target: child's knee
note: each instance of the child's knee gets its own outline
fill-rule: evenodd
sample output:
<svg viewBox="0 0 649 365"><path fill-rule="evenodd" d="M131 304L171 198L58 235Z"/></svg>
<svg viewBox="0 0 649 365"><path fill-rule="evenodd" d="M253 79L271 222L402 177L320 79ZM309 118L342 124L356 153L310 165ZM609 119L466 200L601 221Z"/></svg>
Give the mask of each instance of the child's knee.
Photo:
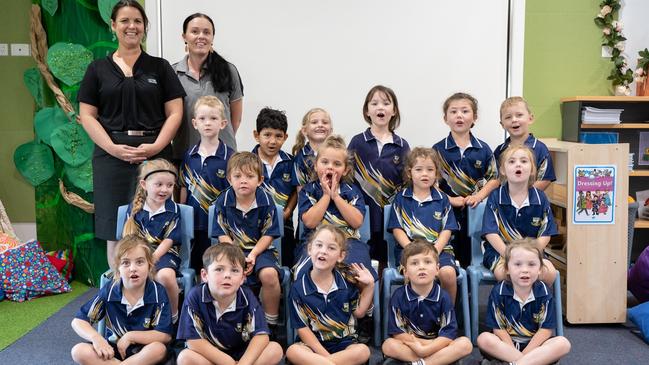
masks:
<svg viewBox="0 0 649 365"><path fill-rule="evenodd" d="M272 364L276 364L280 362L283 356L283 350L280 344L274 341L270 341L264 351L265 356L268 363Z"/></svg>
<svg viewBox="0 0 649 365"><path fill-rule="evenodd" d="M496 280L499 281L501 281L507 279L507 275L505 270L504 267L498 267L493 271Z"/></svg>
<svg viewBox="0 0 649 365"><path fill-rule="evenodd" d="M441 282L447 285L456 285L457 282L455 269L450 266L446 266L439 269L438 276Z"/></svg>
<svg viewBox="0 0 649 365"><path fill-rule="evenodd" d="M150 353L158 362L162 360L166 357L167 350L166 346L163 343L155 341L145 346L148 351L150 351Z"/></svg>
<svg viewBox="0 0 649 365"><path fill-rule="evenodd" d="M164 268L166 269L161 269L156 275L156 280L163 284L168 285L176 284L176 278L175 271L172 269Z"/></svg>
<svg viewBox="0 0 649 365"><path fill-rule="evenodd" d="M77 343L71 350L71 356L74 362L82 364L82 363L86 363L89 358L89 351L93 351L90 347L92 346L86 343Z"/></svg>
<svg viewBox="0 0 649 365"><path fill-rule="evenodd" d="M386 356L390 357L394 357L394 354L398 353L400 349L399 348L399 341L394 339L395 338L388 338L383 342L382 347L382 351Z"/></svg>
<svg viewBox="0 0 649 365"><path fill-rule="evenodd" d="M562 354L563 355L564 355L570 352L571 348L571 344L567 338L563 336L556 336L555 339L557 346L558 347L557 352Z"/></svg>
<svg viewBox="0 0 649 365"><path fill-rule="evenodd" d="M479 348L484 349L490 348L494 346L494 339L495 335L494 335L490 332L483 332L478 336L477 340L477 344Z"/></svg>
<svg viewBox="0 0 649 365"><path fill-rule="evenodd" d="M465 356L471 353L473 349L473 346L470 340L466 337L462 336L454 340L453 344L455 347L458 353L464 356Z"/></svg>
<svg viewBox="0 0 649 365"><path fill-rule="evenodd" d="M194 364L205 363L204 362L201 355L197 353L190 349L185 349L180 352L180 353L177 358L177 364L180 365L190 365Z"/></svg>
<svg viewBox="0 0 649 365"><path fill-rule="evenodd" d="M263 286L279 286L279 277L277 272L278 271L273 268L268 267L270 268L263 268L259 273L259 279Z"/></svg>

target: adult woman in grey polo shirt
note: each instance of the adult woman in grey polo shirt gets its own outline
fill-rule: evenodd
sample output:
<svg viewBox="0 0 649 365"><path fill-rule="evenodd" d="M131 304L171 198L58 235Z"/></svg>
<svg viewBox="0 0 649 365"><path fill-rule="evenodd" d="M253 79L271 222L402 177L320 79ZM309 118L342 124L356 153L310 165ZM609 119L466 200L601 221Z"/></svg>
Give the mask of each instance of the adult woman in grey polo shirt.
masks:
<svg viewBox="0 0 649 365"><path fill-rule="evenodd" d="M236 150L236 144L235 135L241 121L243 102L243 86L238 72L235 66L227 61L212 49L215 28L212 19L207 15L200 13L196 13L187 17L183 23L183 36L186 46L187 55L180 61L172 66L176 72L187 94L184 100L184 111L182 124L173 142L174 159L182 160L185 151L199 141L199 135L193 127L191 121L193 117L193 105L198 98L205 95L213 95L218 97L223 103L225 107L225 115L229 122L225 129L220 133L220 139L227 145Z"/></svg>

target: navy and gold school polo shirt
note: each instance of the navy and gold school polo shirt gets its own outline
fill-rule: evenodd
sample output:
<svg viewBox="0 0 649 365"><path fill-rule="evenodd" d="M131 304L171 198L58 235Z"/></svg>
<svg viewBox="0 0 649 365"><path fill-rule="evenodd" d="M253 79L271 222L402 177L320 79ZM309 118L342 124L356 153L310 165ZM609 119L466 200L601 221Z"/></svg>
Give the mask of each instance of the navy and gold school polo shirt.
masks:
<svg viewBox="0 0 649 365"><path fill-rule="evenodd" d="M379 155L377 141L368 127L364 132L353 137L349 144L348 148L354 159L354 178L363 193L365 201L369 208L370 218L370 228L372 232L381 232L383 224L383 207L390 202L395 194L402 186L402 176L405 160L410 149L409 145L404 139L393 133L393 142L384 144Z"/></svg>
<svg viewBox="0 0 649 365"><path fill-rule="evenodd" d="M234 306L227 309L217 318L215 300L211 294L207 283L203 283L191 289L183 304L182 311L179 323L177 338L185 340L205 339L221 351L235 351L245 349L252 338L257 335L265 335L270 334L264 315L264 311L251 291L246 287L240 287L236 295Z"/></svg>
<svg viewBox="0 0 649 365"><path fill-rule="evenodd" d="M438 337L445 337L454 340L457 336L457 326L454 308L449 296L436 282L430 293L425 298L420 298L418 294L414 292L409 284L397 288L390 299L390 309L388 321L388 334L391 336L403 333L412 334L419 338L428 339L434 339Z"/></svg>
<svg viewBox="0 0 649 365"><path fill-rule="evenodd" d="M543 180L552 181L556 180L552 159L549 151L546 145L530 134L523 144L532 150L534 154L537 171L537 180L539 181ZM494 151L494 156L499 168L500 162L500 156L509 145L511 141L509 137L508 137L505 142L497 147Z"/></svg>
<svg viewBox="0 0 649 365"><path fill-rule="evenodd" d="M552 236L558 233L549 202L545 194L541 191L533 187L529 187L528 194L529 205L522 207L518 210L512 205L507 183L505 183L498 188L492 191L487 201L483 218L482 235L493 233L498 233L506 244L516 239L522 239L527 237L536 238L544 236ZM496 250L487 242L485 245L485 250Z"/></svg>
<svg viewBox="0 0 649 365"><path fill-rule="evenodd" d="M194 226L196 230L207 231L208 225L208 216L209 206L213 204L222 191L226 189L230 186L226 176L227 166L227 162L234 152L233 150L220 140L217 149L214 154L205 158L204 161L199 153L200 142L186 152L183 163L180 170L180 184L187 189L187 204L194 208Z"/></svg>
<svg viewBox="0 0 649 365"><path fill-rule="evenodd" d="M326 296L319 292L317 287L310 276L310 271L299 277L292 285L290 296L292 302L291 311L291 322L294 329L308 327L326 348L335 343L343 341L351 341L356 338L355 327L355 319L353 312L357 309L359 300L359 290L345 280L343 276L338 270L333 270L335 286Z"/></svg>
<svg viewBox="0 0 649 365"><path fill-rule="evenodd" d="M471 145L462 153L456 144L450 132L447 137L434 145L433 148L440 154L441 166L440 171L443 178L440 182L440 186L443 191L450 196L457 196L466 197L478 191L490 180L497 178L497 170L496 161L489 146L484 142L476 138L470 133L470 139Z"/></svg>
<svg viewBox="0 0 649 365"><path fill-rule="evenodd" d="M434 187L431 187L430 194L430 200L419 202L413 198L413 189L409 187L396 194L393 204L387 227L390 232L395 228L403 229L410 240L418 237L424 239L433 244L437 241L439 235L442 231L447 230L455 231L459 229L452 208L448 199L447 195L438 190ZM447 245L445 249L452 251L452 246Z"/></svg>
<svg viewBox="0 0 649 365"><path fill-rule="evenodd" d="M271 176L269 176L264 162L263 172L264 178L262 186L267 193L272 197L276 205L283 207L285 207L290 196L296 189L297 183L294 177L293 166L294 165L293 156L285 152L280 150L277 158L279 159L272 172ZM256 145L252 151L253 153L258 154L259 145Z"/></svg>
<svg viewBox="0 0 649 365"><path fill-rule="evenodd" d="M294 158L294 163L293 176L294 180L299 186L303 186L307 184L311 179L311 172L314 168L315 158L316 156L315 152L307 141L303 148L298 152Z"/></svg>
<svg viewBox="0 0 649 365"><path fill-rule="evenodd" d="M323 197L323 191L319 181L307 183L298 195L298 216L301 221L302 215L317 203ZM351 227L345 220L333 201L330 201L324 216L322 223L332 225L342 229L348 239L360 239L360 231ZM356 186L341 181L339 195L347 202L355 207L364 215L365 213L365 202L362 194ZM313 230L305 226L300 235L300 242L303 243L307 242Z"/></svg>
<svg viewBox="0 0 649 365"><path fill-rule="evenodd" d="M164 212L151 215L148 211L142 209L136 213L134 219L141 231L142 236L154 247L161 243L165 239L169 239L173 240L173 245L169 252L179 255L177 247L181 245L180 207L170 198L165 201ZM132 204L129 204L127 211L127 219L131 214Z"/></svg>
<svg viewBox="0 0 649 365"><path fill-rule="evenodd" d="M119 280L110 282L101 288L97 295L82 306L74 317L89 322L91 325L106 317L107 338L111 337L110 332L116 336L116 341L130 331L140 331L155 330L172 335L173 330L171 318L171 309L165 288L160 284L152 280L146 280L143 301L143 306L133 309L131 313L127 313L126 305L122 303L122 282Z"/></svg>
<svg viewBox="0 0 649 365"><path fill-rule="evenodd" d="M486 323L489 329L505 329L514 341L520 343L528 343L540 328L551 329L556 328L556 315L554 301L551 291L542 281L538 281L533 284L531 295L526 302L516 296L511 282L503 281L493 286L488 302Z"/></svg>
<svg viewBox="0 0 649 365"><path fill-rule="evenodd" d="M276 207L271 197L260 186L256 190L256 207L245 213L237 208L236 197L234 190L230 187L220 195L215 204L215 210L213 226L211 237L217 238L223 235L228 236L246 252L252 250L261 237L268 236L275 238L279 237L280 233ZM273 249L272 245L268 249Z"/></svg>

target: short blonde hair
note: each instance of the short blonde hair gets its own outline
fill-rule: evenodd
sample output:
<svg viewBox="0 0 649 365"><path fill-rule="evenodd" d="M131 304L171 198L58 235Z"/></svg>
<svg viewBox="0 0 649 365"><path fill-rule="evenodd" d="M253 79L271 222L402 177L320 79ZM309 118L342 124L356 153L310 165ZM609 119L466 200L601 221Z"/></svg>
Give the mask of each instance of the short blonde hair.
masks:
<svg viewBox="0 0 649 365"><path fill-rule="evenodd" d="M352 171L353 169L353 160L347 148L344 138L341 136L332 134L325 139L320 145L317 150L317 155L314 162L314 168L312 171L311 181L317 181L317 173L315 167L315 165L321 156L323 151L328 148L337 150L344 151L345 155L345 174L341 178L342 181L349 183L353 181Z"/></svg>
<svg viewBox="0 0 649 365"><path fill-rule="evenodd" d="M516 151L521 150L525 152L530 160L531 166L530 176L528 180L528 188L534 185L537 180L537 168L534 154L532 150L526 146L522 145L512 146L514 145L509 145L502 153L498 162L499 170L499 178L502 184L507 181L507 177L505 173L505 163Z"/></svg>
<svg viewBox="0 0 649 365"><path fill-rule="evenodd" d="M156 271L153 259L153 251L150 246L144 238L135 234L125 235L121 240L118 241L115 252L114 260L113 279L116 281L120 280L120 275L119 270L121 258L130 251L140 246L144 251L146 260L149 266L148 275L149 279L153 279Z"/></svg>
<svg viewBox="0 0 649 365"><path fill-rule="evenodd" d="M237 169L243 172L251 172L256 174L260 179L264 176L262 170L263 166L261 161L257 154L250 152L245 151L235 153L229 160L227 164L227 177L230 178L232 172Z"/></svg>
<svg viewBox="0 0 649 365"><path fill-rule="evenodd" d="M435 167L435 182L437 183L441 177L440 160L439 154L435 150L431 148L423 147L416 147L410 151L406 158L405 165L403 170L404 180L408 185L412 186L412 177L411 170L417 162L417 158L430 159L433 163Z"/></svg>
<svg viewBox="0 0 649 365"><path fill-rule="evenodd" d="M197 110L200 106L207 106L211 108L217 109L221 118L222 119L226 119L225 114L225 110L224 105L221 100L217 97L212 95L207 95L199 98L194 104L193 109L195 115Z"/></svg>
<svg viewBox="0 0 649 365"><path fill-rule="evenodd" d="M502 116L505 109L520 103L524 105L527 111L530 115L532 114L531 110L530 110L528 102L523 98L519 96L514 96L506 99L501 103L500 110L500 117L502 120Z"/></svg>

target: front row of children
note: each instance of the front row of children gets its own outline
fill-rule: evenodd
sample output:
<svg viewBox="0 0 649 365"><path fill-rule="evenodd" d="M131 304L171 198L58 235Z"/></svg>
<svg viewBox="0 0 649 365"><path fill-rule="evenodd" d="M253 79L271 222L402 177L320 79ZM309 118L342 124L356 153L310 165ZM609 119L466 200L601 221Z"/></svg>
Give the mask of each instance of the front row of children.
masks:
<svg viewBox="0 0 649 365"><path fill-rule="evenodd" d="M147 242L138 235L128 235L119 242L115 261L114 280L103 287L96 296L82 307L72 322L72 327L87 343L76 344L72 350L73 361L82 364L157 364L173 355L168 347L173 335L170 302L163 287L154 280L153 252ZM361 264L343 264L347 248L344 232L330 225L321 225L313 233L306 248L313 266L293 284L291 291L291 319L299 340L287 349L286 357L293 364L364 364L370 359L370 349L356 341L355 319L363 317L371 306L374 280L368 269ZM251 291L244 285L246 260L240 247L229 244L218 244L207 249L203 256L202 283L191 290L185 298L176 338L186 341L186 347L178 357L178 364L278 364L283 356L281 345L269 340L269 331L261 306ZM494 332L483 332L478 338L478 347L491 364L547 364L557 361L571 349L566 337L551 337L557 321L551 291L539 278L543 264L543 256L534 239L515 240L508 245L504 257L507 279L494 286L489 298L486 323ZM471 354L472 346L468 338L458 337L454 307L449 296L435 281L439 266L439 255L433 246L418 238L403 250L401 261L406 284L395 291L391 298L388 322L390 336L382 345L383 354L394 362L419 364L450 364ZM105 339L91 325L104 318L109 336Z"/></svg>

